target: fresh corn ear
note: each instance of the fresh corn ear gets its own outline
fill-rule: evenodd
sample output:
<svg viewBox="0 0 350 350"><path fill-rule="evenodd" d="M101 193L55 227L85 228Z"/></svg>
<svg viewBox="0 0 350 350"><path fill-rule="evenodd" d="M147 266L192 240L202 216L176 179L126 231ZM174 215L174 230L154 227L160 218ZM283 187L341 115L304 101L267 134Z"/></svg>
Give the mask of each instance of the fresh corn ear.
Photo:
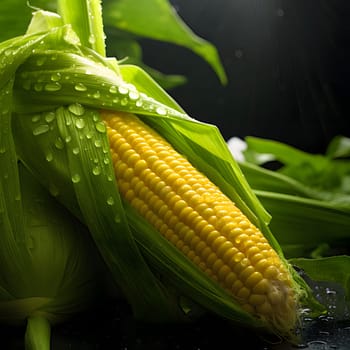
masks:
<svg viewBox="0 0 350 350"><path fill-rule="evenodd" d="M133 114L118 112L101 111L101 116L106 125L115 174L121 195L133 207L166 238L196 265L225 288L240 305L244 309L283 333L294 328L297 321L298 300L293 285L293 280L287 267L257 227L251 223L235 204L215 185L204 175L191 165L185 157L181 155L163 138Z"/></svg>

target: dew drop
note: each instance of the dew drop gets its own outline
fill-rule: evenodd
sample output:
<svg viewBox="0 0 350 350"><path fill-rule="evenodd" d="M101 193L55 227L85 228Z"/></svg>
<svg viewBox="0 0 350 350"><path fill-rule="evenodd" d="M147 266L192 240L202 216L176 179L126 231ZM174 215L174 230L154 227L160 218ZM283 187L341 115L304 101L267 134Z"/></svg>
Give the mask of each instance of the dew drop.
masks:
<svg viewBox="0 0 350 350"><path fill-rule="evenodd" d="M43 89L43 85L41 83L38 83L34 84L34 90L38 92L42 91Z"/></svg>
<svg viewBox="0 0 350 350"><path fill-rule="evenodd" d="M51 152L47 154L46 157L46 161L51 162L53 159L53 155Z"/></svg>
<svg viewBox="0 0 350 350"><path fill-rule="evenodd" d="M75 126L79 129L83 129L85 127L85 123L84 119L80 118L75 121Z"/></svg>
<svg viewBox="0 0 350 350"><path fill-rule="evenodd" d="M45 113L44 117L46 122L48 123L52 122L55 118L56 116L54 112L48 112L46 113Z"/></svg>
<svg viewBox="0 0 350 350"><path fill-rule="evenodd" d="M80 180L80 175L78 174L74 174L71 179L73 183L79 183L81 179Z"/></svg>
<svg viewBox="0 0 350 350"><path fill-rule="evenodd" d="M33 130L33 135L36 136L43 134L49 131L49 125L45 124L42 124L40 125Z"/></svg>
<svg viewBox="0 0 350 350"><path fill-rule="evenodd" d="M75 103L68 106L69 111L75 115L80 116L84 114L85 113L85 109L84 108L81 104L77 103Z"/></svg>
<svg viewBox="0 0 350 350"><path fill-rule="evenodd" d="M59 72L55 72L55 73L51 75L51 81L55 82L59 82L57 81L61 80L61 73Z"/></svg>
<svg viewBox="0 0 350 350"><path fill-rule="evenodd" d="M122 106L126 106L128 103L128 99L127 98L123 98L120 102L120 103Z"/></svg>
<svg viewBox="0 0 350 350"><path fill-rule="evenodd" d="M107 204L111 206L114 205L114 201L113 196L112 198L111 196L107 198Z"/></svg>
<svg viewBox="0 0 350 350"><path fill-rule="evenodd" d="M40 57L42 58L37 59L36 64L38 66L42 66L45 62L45 57Z"/></svg>
<svg viewBox="0 0 350 350"><path fill-rule="evenodd" d="M41 116L39 113L38 115L34 115L31 119L32 122L35 123L39 121L40 121L41 117Z"/></svg>
<svg viewBox="0 0 350 350"><path fill-rule="evenodd" d="M0 146L0 154L4 154L6 152L6 148L2 146L1 148Z"/></svg>
<svg viewBox="0 0 350 350"><path fill-rule="evenodd" d="M94 97L92 98L99 99L101 95L99 91L96 91L92 96Z"/></svg>
<svg viewBox="0 0 350 350"><path fill-rule="evenodd" d="M166 109L163 107L160 106L156 108L156 113L160 115L164 115L163 116L167 114Z"/></svg>
<svg viewBox="0 0 350 350"><path fill-rule="evenodd" d="M114 218L114 220L116 223L120 223L121 222L121 218L119 214L116 214Z"/></svg>
<svg viewBox="0 0 350 350"><path fill-rule="evenodd" d="M78 91L82 92L87 90L87 88L84 84L80 83L77 83L74 87L75 90Z"/></svg>
<svg viewBox="0 0 350 350"><path fill-rule="evenodd" d="M117 93L117 87L115 86L111 86L109 90L109 92L113 94Z"/></svg>
<svg viewBox="0 0 350 350"><path fill-rule="evenodd" d="M79 153L80 151L78 147L74 147L76 148L72 148L74 149L72 151L74 155L80 154Z"/></svg>
<svg viewBox="0 0 350 350"><path fill-rule="evenodd" d="M95 140L94 145L98 148L102 146L102 141L100 140Z"/></svg>
<svg viewBox="0 0 350 350"><path fill-rule="evenodd" d="M99 166L95 166L92 171L93 174L96 175L100 175L101 173L101 168Z"/></svg>
<svg viewBox="0 0 350 350"><path fill-rule="evenodd" d="M46 92L47 91L52 92L56 91L59 91L61 88L62 87L60 83L58 82L52 82L54 83L49 83L45 84L44 88Z"/></svg>
<svg viewBox="0 0 350 350"><path fill-rule="evenodd" d="M49 191L52 196L57 197L59 194L59 190L57 186L55 184L51 183L49 185Z"/></svg>
<svg viewBox="0 0 350 350"><path fill-rule="evenodd" d="M86 138L89 139L91 139L93 137L93 133L90 131L89 130L86 134Z"/></svg>
<svg viewBox="0 0 350 350"><path fill-rule="evenodd" d="M123 86L119 86L118 88L118 92L123 95L124 95L128 94L129 90L127 87Z"/></svg>
<svg viewBox="0 0 350 350"><path fill-rule="evenodd" d="M62 149L64 148L64 144L63 140L59 137L58 137L55 142L55 147L58 149Z"/></svg>
<svg viewBox="0 0 350 350"><path fill-rule="evenodd" d="M97 131L101 133L105 133L106 131L106 127L104 123L102 122L97 122L95 125Z"/></svg>
<svg viewBox="0 0 350 350"><path fill-rule="evenodd" d="M141 107L143 103L141 100L137 100L136 102L136 106L139 107Z"/></svg>
<svg viewBox="0 0 350 350"><path fill-rule="evenodd" d="M96 40L95 36L92 34L91 34L88 39L88 40L91 45L95 44Z"/></svg>
<svg viewBox="0 0 350 350"><path fill-rule="evenodd" d="M132 100L137 100L140 96L138 92L136 91L130 91L129 94L129 98Z"/></svg>
<svg viewBox="0 0 350 350"><path fill-rule="evenodd" d="M105 157L103 161L105 163L103 164L107 164L106 165L110 163L110 162L109 158Z"/></svg>
<svg viewBox="0 0 350 350"><path fill-rule="evenodd" d="M65 142L68 143L71 141L71 137L69 134L67 137L66 135Z"/></svg>

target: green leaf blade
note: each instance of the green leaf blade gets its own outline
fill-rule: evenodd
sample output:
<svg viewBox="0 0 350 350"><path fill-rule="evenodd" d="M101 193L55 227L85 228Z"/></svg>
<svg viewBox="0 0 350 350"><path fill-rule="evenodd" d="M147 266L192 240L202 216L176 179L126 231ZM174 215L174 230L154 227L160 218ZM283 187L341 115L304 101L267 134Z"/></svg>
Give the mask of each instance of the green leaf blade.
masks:
<svg viewBox="0 0 350 350"><path fill-rule="evenodd" d="M216 49L212 44L194 34L192 30L184 23L167 0L143 0L139 1L127 0L121 0L119 1L106 1L104 5L104 18L106 25L114 26L120 29L137 35L146 37L157 40L169 42L183 46L193 51L207 61L215 71L222 84L227 84L227 77Z"/></svg>

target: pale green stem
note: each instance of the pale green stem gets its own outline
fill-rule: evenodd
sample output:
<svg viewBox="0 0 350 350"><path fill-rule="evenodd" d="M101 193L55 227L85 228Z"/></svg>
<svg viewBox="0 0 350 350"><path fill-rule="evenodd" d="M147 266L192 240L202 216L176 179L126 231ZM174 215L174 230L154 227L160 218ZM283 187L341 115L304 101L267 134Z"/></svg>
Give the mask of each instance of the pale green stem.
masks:
<svg viewBox="0 0 350 350"><path fill-rule="evenodd" d="M25 350L50 350L51 332L51 326L49 322L45 317L41 316L32 316L28 318L25 336Z"/></svg>
<svg viewBox="0 0 350 350"><path fill-rule="evenodd" d="M71 24L74 30L79 37L82 44L83 45L94 50L102 56L106 56L105 47L105 37L103 29L102 9L101 0L58 0L58 12L62 17L65 24Z"/></svg>

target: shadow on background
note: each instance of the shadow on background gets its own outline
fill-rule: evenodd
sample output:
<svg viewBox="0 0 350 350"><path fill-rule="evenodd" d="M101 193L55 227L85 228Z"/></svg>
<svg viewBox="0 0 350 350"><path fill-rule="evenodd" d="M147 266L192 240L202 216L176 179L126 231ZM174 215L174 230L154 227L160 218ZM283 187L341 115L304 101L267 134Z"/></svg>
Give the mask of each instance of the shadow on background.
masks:
<svg viewBox="0 0 350 350"><path fill-rule="evenodd" d="M339 134L350 136L349 116L350 54L349 46L350 30L348 23L350 12L350 4L348 0L263 0L170 0L178 13L195 33L214 44L218 50L229 79L227 86L221 86L215 74L203 60L188 50L168 44L143 40L144 62L166 73L185 74L189 80L186 85L174 89L169 92L191 116L199 120L216 124L221 131L225 139L235 136L241 137L252 135L282 141L311 152L323 152L332 137Z"/></svg>

